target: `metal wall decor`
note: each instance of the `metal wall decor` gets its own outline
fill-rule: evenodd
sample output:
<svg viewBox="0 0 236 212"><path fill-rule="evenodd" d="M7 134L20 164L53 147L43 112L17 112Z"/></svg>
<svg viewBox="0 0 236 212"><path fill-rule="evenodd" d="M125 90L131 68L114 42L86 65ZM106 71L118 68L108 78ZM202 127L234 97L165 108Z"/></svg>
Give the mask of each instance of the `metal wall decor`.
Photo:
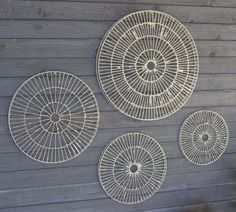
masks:
<svg viewBox="0 0 236 212"><path fill-rule="evenodd" d="M139 133L130 133L117 138L107 146L101 156L99 166L99 177L102 187L109 196L116 201L125 204L134 204L142 202L150 197L158 191L165 178L167 167L167 163L165 153L157 141L147 135Z"/></svg>
<svg viewBox="0 0 236 212"><path fill-rule="evenodd" d="M47 163L57 163L66 161L78 156L81 152L85 150L92 141L98 128L99 120L99 111L96 99L89 87L81 80L77 76L62 72L45 72L36 75L25 81L17 90L11 102L9 110L9 126L10 132L16 144L20 149L24 153L31 158L40 162Z"/></svg>
<svg viewBox="0 0 236 212"><path fill-rule="evenodd" d="M100 45L97 55L97 75L102 91L106 97L116 109L125 114L136 119L143 120L156 120L164 118L174 113L183 106L190 96L195 86L197 80L199 63L198 58L198 53L193 39L188 31L179 21L167 14L158 11L147 10L132 13L118 20L108 31L105 35Z"/></svg>
<svg viewBox="0 0 236 212"><path fill-rule="evenodd" d="M187 118L184 122L180 130L179 139L181 149L185 157L191 162L197 165L207 165L212 163L219 159L225 151L226 147L227 147L228 143L229 134L227 125L224 119L220 115L215 112L206 110L202 110L194 113Z"/></svg>

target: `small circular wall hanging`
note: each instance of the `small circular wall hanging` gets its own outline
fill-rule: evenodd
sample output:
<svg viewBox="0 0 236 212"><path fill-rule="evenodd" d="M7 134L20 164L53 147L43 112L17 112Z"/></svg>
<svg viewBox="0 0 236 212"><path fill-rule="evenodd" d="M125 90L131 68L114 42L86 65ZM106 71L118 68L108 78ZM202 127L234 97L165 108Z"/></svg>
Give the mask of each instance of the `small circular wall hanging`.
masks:
<svg viewBox="0 0 236 212"><path fill-rule="evenodd" d="M142 202L149 198L158 191L165 178L167 167L167 163L165 153L157 141L150 137L150 136L138 133L130 133L117 138L106 147L100 159L99 168L99 177L102 187L109 196L116 201L125 204L134 204Z"/></svg>
<svg viewBox="0 0 236 212"><path fill-rule="evenodd" d="M89 87L81 80L75 76L67 73L57 72L46 72L35 75L24 82L18 89L12 99L9 110L9 126L10 132L16 144L20 149L24 153L31 158L40 162L49 163L57 163L66 161L78 156L81 152L85 150L92 141L98 128L99 120L99 111L96 99Z"/></svg>
<svg viewBox="0 0 236 212"><path fill-rule="evenodd" d="M197 49L193 39L188 31L179 21L167 14L157 11L147 10L132 13L118 20L108 31L105 35L100 45L97 55L97 76L102 90L105 96L117 110L133 118L141 120L158 120L166 117L174 113L184 105L189 98L195 86L197 80L199 63Z"/></svg>
<svg viewBox="0 0 236 212"><path fill-rule="evenodd" d="M215 112L206 110L202 110L194 113L187 118L184 122L180 130L179 139L181 149L185 157L191 162L197 165L207 165L212 163L219 159L225 151L228 144L228 140L229 134L227 125L224 119L220 115Z"/></svg>

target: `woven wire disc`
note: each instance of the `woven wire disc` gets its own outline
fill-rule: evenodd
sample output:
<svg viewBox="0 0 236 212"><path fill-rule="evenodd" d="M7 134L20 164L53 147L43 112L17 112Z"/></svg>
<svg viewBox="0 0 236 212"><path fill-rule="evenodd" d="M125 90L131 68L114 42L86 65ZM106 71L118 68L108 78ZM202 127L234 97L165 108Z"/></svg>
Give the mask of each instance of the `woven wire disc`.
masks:
<svg viewBox="0 0 236 212"><path fill-rule="evenodd" d="M96 133L99 122L99 111L96 99L89 87L81 80L77 77L67 73L61 72L45 72L36 75L25 81L17 90L11 102L9 110L9 126L10 132L16 144L20 149L24 153L31 158L38 161L46 163L55 163L67 161L75 157L85 150L92 141Z"/></svg>
<svg viewBox="0 0 236 212"><path fill-rule="evenodd" d="M193 39L187 29L178 21L167 14L157 11L146 10L132 13L118 20L108 31L104 37L100 45L97 56L97 77L103 92L106 97L116 109L127 115L136 119L145 120L156 120L164 118L174 113L183 106L190 96L195 86L198 75L198 53Z"/></svg>
<svg viewBox="0 0 236 212"><path fill-rule="evenodd" d="M134 204L139 203L149 198L158 191L165 178L167 167L167 163L165 154L159 143L152 138L150 136L138 133L130 133L117 138L106 147L100 159L99 170L99 177L102 187L109 196L116 201L126 204Z"/></svg>
<svg viewBox="0 0 236 212"><path fill-rule="evenodd" d="M179 140L180 142L180 147L185 157L191 162L197 165L207 165L212 163L219 159L225 151L228 144L228 140L229 134L227 125L224 119L218 114L212 111L203 110L194 113L187 118L184 122L180 130Z"/></svg>

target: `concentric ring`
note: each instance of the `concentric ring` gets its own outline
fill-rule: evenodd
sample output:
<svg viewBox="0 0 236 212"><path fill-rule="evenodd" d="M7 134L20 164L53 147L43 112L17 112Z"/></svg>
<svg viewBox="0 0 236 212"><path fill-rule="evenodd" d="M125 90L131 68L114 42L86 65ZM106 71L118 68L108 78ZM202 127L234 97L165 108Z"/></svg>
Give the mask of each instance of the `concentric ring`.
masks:
<svg viewBox="0 0 236 212"><path fill-rule="evenodd" d="M191 162L197 165L207 165L212 163L219 159L225 151L228 144L229 133L227 125L224 119L220 115L215 112L206 110L202 110L197 112L196 112L191 115L186 119L181 127L179 137L180 147L185 157Z"/></svg>
<svg viewBox="0 0 236 212"><path fill-rule="evenodd" d="M198 53L193 39L188 31L179 21L167 14L157 11L147 10L132 13L118 20L108 31L105 35L100 45L97 55L97 75L102 91L106 97L117 110L133 118L141 120L158 120L166 117L174 113L183 106L190 96L195 86L198 75Z"/></svg>
<svg viewBox="0 0 236 212"><path fill-rule="evenodd" d="M167 163L165 153L157 141L147 135L139 133L129 133L117 138L107 146L101 156L99 166L99 177L102 187L109 196L116 201L125 204L134 204L142 202L149 198L158 191L165 178L167 167Z"/></svg>
<svg viewBox="0 0 236 212"><path fill-rule="evenodd" d="M13 139L22 152L31 158L40 162L49 163L57 163L66 161L78 156L81 152L85 150L92 141L97 131L99 122L99 111L96 99L90 88L81 80L76 76L63 72L54 71L52 72L45 72L35 75L24 82L18 89L12 99L10 106L8 119L10 132Z"/></svg>

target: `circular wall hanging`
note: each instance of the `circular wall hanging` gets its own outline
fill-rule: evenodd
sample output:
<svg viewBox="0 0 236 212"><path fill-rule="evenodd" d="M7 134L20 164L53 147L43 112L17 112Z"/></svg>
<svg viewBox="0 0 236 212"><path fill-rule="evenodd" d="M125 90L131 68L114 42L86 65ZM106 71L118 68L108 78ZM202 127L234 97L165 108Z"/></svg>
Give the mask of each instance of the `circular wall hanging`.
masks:
<svg viewBox="0 0 236 212"><path fill-rule="evenodd" d="M150 136L138 133L130 133L117 138L106 147L100 159L99 168L99 177L102 187L109 196L116 201L126 204L134 204L142 202L150 197L158 191L165 178L167 167L167 163L165 153L157 141L150 137Z"/></svg>
<svg viewBox="0 0 236 212"><path fill-rule="evenodd" d="M35 75L24 82L18 89L12 99L9 110L9 126L10 132L16 144L20 149L24 153L31 158L40 162L49 163L57 163L66 161L78 156L81 152L85 150L92 141L98 128L99 120L99 111L96 99L89 87L81 80L75 76L67 73L57 72L46 72Z"/></svg>
<svg viewBox="0 0 236 212"><path fill-rule="evenodd" d="M97 55L97 76L102 90L105 96L117 110L133 118L141 120L158 120L166 117L174 113L183 106L190 96L193 91L197 80L199 63L197 49L193 39L188 31L179 21L167 14L157 11L146 10L132 13L118 20L108 31L105 35L100 45Z"/></svg>
<svg viewBox="0 0 236 212"><path fill-rule="evenodd" d="M197 165L207 165L212 163L219 159L225 151L228 144L228 140L229 134L227 125L224 119L218 114L212 111L204 110L193 113L184 122L180 130L179 139L181 149L185 157L191 162Z"/></svg>

